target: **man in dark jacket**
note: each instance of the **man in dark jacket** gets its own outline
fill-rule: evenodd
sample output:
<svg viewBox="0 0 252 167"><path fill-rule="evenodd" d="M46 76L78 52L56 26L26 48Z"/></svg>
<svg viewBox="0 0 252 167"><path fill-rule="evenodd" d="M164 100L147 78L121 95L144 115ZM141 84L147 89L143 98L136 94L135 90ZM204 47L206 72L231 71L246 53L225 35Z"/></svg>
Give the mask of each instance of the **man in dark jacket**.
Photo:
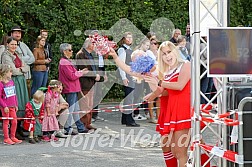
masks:
<svg viewBox="0 0 252 167"><path fill-rule="evenodd" d="M42 29L40 31L40 36L44 37L46 40L44 48L47 56L51 59L53 58L52 52L52 48L50 42L49 44L47 37L48 39L48 30Z"/></svg>
<svg viewBox="0 0 252 167"><path fill-rule="evenodd" d="M86 115L81 118L82 122L84 123L86 128L91 129L95 129L91 124L92 113L94 96L94 86L96 82L102 82L104 81L104 77L99 75L97 71L98 69L97 65L95 63L93 55L91 54L94 50L94 46L95 47L90 38L87 38L84 43L82 48L80 52L78 52L76 56L77 62L77 68L79 69L88 68L89 72L84 76L80 78L81 90L82 90L79 97L80 109L88 112Z"/></svg>

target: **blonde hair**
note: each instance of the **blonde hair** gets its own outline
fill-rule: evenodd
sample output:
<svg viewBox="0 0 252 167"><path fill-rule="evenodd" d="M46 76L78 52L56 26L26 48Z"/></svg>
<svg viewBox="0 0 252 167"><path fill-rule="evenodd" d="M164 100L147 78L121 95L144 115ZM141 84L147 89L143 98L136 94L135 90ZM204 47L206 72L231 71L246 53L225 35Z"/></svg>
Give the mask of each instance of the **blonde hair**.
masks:
<svg viewBox="0 0 252 167"><path fill-rule="evenodd" d="M158 50L158 67L157 67L159 71L158 74L159 79L163 79L164 77L164 73L168 71L170 67L170 66L165 63L162 58L163 54L162 53L162 49L165 47L167 47L176 54L177 62L178 64L183 63L186 61L182 59L179 53L177 48L176 47L173 43L169 41L164 41L166 42L163 42L160 46Z"/></svg>
<svg viewBox="0 0 252 167"><path fill-rule="evenodd" d="M48 87L49 85L49 87L54 89L55 88L59 88L57 87L62 86L62 82L61 82L57 80L51 80L49 83Z"/></svg>
<svg viewBox="0 0 252 167"><path fill-rule="evenodd" d="M145 38L141 40L139 44L135 49L136 50L141 48L142 46L143 45L147 43L148 42L149 42L151 41L147 38Z"/></svg>
<svg viewBox="0 0 252 167"><path fill-rule="evenodd" d="M131 60L134 61L135 61L135 59L139 56L143 56L141 55L147 54L143 51L138 49L139 50L134 50L136 51L132 52L131 56Z"/></svg>
<svg viewBox="0 0 252 167"><path fill-rule="evenodd" d="M4 64L0 64L0 80L3 80L4 76L10 71L12 71L12 69L10 65Z"/></svg>
<svg viewBox="0 0 252 167"><path fill-rule="evenodd" d="M182 40L186 40L186 37L183 35L179 35L177 39L177 43L180 43L184 41Z"/></svg>
<svg viewBox="0 0 252 167"><path fill-rule="evenodd" d="M33 95L33 99L34 99L42 103L43 103L44 99L44 92L40 90L37 90Z"/></svg>

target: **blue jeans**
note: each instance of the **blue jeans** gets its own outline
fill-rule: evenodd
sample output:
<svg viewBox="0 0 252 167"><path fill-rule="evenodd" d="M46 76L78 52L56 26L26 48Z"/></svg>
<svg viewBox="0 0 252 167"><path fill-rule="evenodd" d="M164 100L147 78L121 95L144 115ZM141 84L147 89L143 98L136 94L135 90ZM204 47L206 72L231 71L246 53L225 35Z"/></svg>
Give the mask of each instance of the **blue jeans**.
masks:
<svg viewBox="0 0 252 167"><path fill-rule="evenodd" d="M71 128L72 122L72 118L73 118L78 130L78 132L81 132L87 129L85 127L84 125L80 120L79 114L77 113L72 114L70 113L77 112L80 110L78 102L78 93L76 92L74 93L69 93L65 94L66 96L66 101L69 105L70 106L69 109L69 115L65 125L64 128L68 133Z"/></svg>
<svg viewBox="0 0 252 167"><path fill-rule="evenodd" d="M46 87L47 82L48 78L48 71L33 71L32 74L32 79L33 79L32 83L31 92L31 96L41 87Z"/></svg>
<svg viewBox="0 0 252 167"><path fill-rule="evenodd" d="M208 77L205 75L201 80L201 91L210 101L211 95L211 94L213 86L213 78L209 77ZM207 102L208 101L201 96L201 104L206 104Z"/></svg>

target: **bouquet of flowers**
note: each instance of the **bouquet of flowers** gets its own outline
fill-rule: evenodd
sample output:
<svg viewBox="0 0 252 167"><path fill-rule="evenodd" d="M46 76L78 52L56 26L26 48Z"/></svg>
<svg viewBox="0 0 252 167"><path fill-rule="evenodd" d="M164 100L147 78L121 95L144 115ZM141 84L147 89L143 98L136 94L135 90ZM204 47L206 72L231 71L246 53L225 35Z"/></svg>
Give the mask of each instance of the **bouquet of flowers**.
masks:
<svg viewBox="0 0 252 167"><path fill-rule="evenodd" d="M131 63L130 65L132 73L133 72L134 72L142 74L146 74L154 71L155 69L155 60L148 55L146 54L142 54L135 56L135 57Z"/></svg>
<svg viewBox="0 0 252 167"><path fill-rule="evenodd" d="M90 37L91 40L94 44L96 48L95 50L98 55L105 55L109 53L110 51L110 47L114 48L116 47L116 43L112 41L109 41L107 36L104 36L98 34L98 33L96 34L95 34L91 36Z"/></svg>

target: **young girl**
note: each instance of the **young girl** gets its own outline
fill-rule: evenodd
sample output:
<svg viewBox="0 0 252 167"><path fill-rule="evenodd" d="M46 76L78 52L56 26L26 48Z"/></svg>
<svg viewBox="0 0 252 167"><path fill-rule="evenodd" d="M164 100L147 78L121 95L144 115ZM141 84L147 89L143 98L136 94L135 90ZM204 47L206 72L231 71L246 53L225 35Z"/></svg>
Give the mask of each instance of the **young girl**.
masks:
<svg viewBox="0 0 252 167"><path fill-rule="evenodd" d="M43 91L39 90L37 90L33 95L33 99L29 101L26 105L25 116L25 118L31 118L33 119L28 119L24 121L23 128L28 131L30 132L29 135L29 143L34 144L37 142L39 142L39 140L38 136L41 135L42 131L42 122L44 114L44 95Z"/></svg>
<svg viewBox="0 0 252 167"><path fill-rule="evenodd" d="M59 129L58 121L56 117L60 108L59 101L60 97L60 93L62 90L62 84L60 81L56 80L51 80L48 87L48 91L46 92L45 99L45 112L43 122L42 124L43 138L44 141L50 141L50 139L54 141L58 141L58 138L55 137L55 131L58 131Z"/></svg>
<svg viewBox="0 0 252 167"><path fill-rule="evenodd" d="M0 103L2 115L4 117L8 117L12 118L11 121L11 126L10 130L11 130L9 139L9 132L8 128L9 124L9 119L7 119L3 120L3 126L4 140L4 144L10 145L17 144L22 142L22 140L18 140L15 136L17 125L17 118L16 113L18 109L18 105L14 82L11 80L12 72L11 67L8 65L4 64L0 64Z"/></svg>

